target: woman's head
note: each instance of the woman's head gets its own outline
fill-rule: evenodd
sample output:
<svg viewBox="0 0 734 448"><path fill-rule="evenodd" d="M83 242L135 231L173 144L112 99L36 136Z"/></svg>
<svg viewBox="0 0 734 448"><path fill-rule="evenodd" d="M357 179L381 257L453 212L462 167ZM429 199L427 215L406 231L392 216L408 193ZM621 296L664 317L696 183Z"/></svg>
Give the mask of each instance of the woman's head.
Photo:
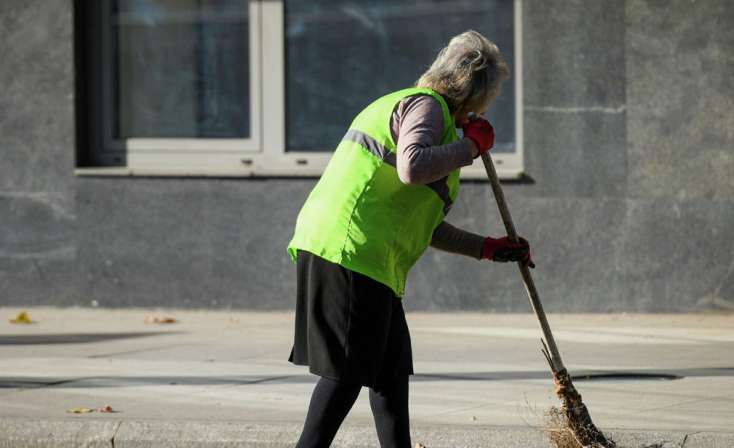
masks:
<svg viewBox="0 0 734 448"><path fill-rule="evenodd" d="M499 95L500 83L509 77L509 69L498 47L476 31L470 30L452 38L447 46L442 49L431 66L416 83L417 87L432 88L446 99L450 110L459 125L463 124L467 115L472 112L479 114L484 112L489 105Z"/></svg>

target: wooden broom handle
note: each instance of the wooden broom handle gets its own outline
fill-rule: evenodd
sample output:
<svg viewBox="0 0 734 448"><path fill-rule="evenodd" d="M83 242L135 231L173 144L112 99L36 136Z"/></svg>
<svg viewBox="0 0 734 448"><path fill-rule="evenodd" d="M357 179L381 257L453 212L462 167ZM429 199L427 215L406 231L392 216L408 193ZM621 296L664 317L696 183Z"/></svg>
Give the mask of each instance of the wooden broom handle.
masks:
<svg viewBox="0 0 734 448"><path fill-rule="evenodd" d="M547 347L550 353L551 359L556 371L562 370L564 366L541 303L529 269L522 261L517 263L520 270L527 293L536 316L540 324ZM517 242L518 238L509 210L492 161L488 151L481 155L496 201L503 222L508 236L512 241Z"/></svg>

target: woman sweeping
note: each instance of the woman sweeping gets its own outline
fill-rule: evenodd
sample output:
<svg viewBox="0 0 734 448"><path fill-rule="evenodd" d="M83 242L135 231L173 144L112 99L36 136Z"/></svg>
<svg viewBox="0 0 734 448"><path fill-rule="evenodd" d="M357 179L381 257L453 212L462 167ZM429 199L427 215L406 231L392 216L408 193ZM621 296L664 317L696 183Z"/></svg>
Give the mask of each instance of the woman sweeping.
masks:
<svg viewBox="0 0 734 448"><path fill-rule="evenodd" d="M481 116L498 96L501 82L509 76L508 68L497 46L475 31L468 31L453 38L414 86L379 98L357 115L301 210L288 251L297 264L297 302L294 346L289 360L295 364L308 365L311 373L321 376L313 392L298 448L328 447L363 386L370 387L369 398L381 447L410 447L408 400L408 378L413 372L410 337L401 301L408 272L428 246L480 259L499 261L523 261L532 266L528 242L522 239L517 244L503 238L484 237L456 228L444 220L459 191L459 170L492 147L494 139L493 127ZM457 137L456 127L462 127L464 138Z"/></svg>

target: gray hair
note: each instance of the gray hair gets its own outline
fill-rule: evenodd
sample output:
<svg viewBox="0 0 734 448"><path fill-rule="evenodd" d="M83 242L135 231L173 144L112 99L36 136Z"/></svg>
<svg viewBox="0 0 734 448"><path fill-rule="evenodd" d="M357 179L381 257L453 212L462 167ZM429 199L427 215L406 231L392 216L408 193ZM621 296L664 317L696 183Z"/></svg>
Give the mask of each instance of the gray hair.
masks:
<svg viewBox="0 0 734 448"><path fill-rule="evenodd" d="M496 99L499 92L501 82L508 78L510 73L507 64L498 47L492 42L479 33L473 30L469 30L452 38L447 46L442 49L430 67L419 79L416 83L417 87L430 88L442 95L447 102L452 113L462 109L469 111L476 111L487 106Z"/></svg>

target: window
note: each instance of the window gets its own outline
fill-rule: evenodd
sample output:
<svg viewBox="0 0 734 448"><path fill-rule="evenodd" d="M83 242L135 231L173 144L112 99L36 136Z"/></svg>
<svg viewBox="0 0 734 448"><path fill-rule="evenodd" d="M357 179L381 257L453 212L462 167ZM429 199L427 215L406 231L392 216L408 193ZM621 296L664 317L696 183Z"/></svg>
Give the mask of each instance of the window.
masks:
<svg viewBox="0 0 734 448"><path fill-rule="evenodd" d="M90 33L84 44L84 72L91 166L122 166L128 173L212 175L319 176L355 114L379 95L412 85L451 37L469 28L478 30L499 44L514 72L489 114L498 135L493 153L501 176L516 177L522 170L522 130L520 0L469 1L423 0L332 1L328 0L78 0L84 10L80 16ZM461 171L465 177L485 177L481 161Z"/></svg>

